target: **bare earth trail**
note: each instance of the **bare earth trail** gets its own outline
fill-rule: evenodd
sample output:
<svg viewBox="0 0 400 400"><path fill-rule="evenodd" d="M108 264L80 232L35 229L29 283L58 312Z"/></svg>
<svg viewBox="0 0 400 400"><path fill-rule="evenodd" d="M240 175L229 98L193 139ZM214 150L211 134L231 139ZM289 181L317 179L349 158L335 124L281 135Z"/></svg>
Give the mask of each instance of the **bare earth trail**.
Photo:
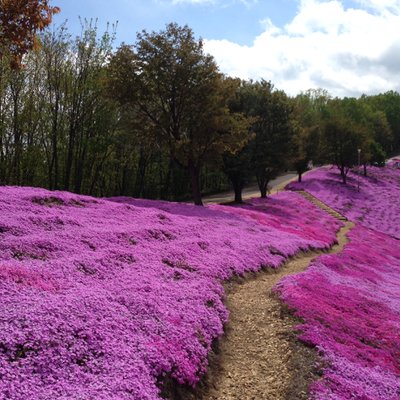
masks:
<svg viewBox="0 0 400 400"><path fill-rule="evenodd" d="M210 370L202 386L194 397L188 395L183 397L207 400L226 400L230 399L245 400L294 400L307 399L307 389L311 381L318 379L318 369L315 365L317 360L315 351L307 347L297 340L294 327L298 322L274 295L271 290L283 277L303 271L308 267L312 260L323 253L315 252L302 253L289 261L277 271L265 271L226 285L227 297L226 303L230 313L230 321L227 327L225 336L219 344L218 354L211 361ZM305 197L336 217L344 221L344 225L337 235L338 244L324 253L340 253L347 242L346 233L353 228L353 224L340 215L305 192L299 192Z"/></svg>

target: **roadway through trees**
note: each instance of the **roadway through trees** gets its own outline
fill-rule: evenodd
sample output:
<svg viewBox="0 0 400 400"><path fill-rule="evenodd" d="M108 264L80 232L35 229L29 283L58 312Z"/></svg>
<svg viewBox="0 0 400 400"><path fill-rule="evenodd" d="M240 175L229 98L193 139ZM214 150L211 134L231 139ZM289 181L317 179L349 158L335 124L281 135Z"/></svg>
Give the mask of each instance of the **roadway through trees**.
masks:
<svg viewBox="0 0 400 400"><path fill-rule="evenodd" d="M230 313L230 320L226 328L226 335L220 342L216 354L212 354L209 372L195 395L184 396L185 399L220 400L231 400L235 399L248 400L295 400L307 399L309 384L320 377L321 368L318 367L318 358L314 349L307 347L298 340L295 325L299 323L272 292L272 288L284 277L304 271L321 252L313 251L301 254L290 260L277 271L264 271L242 279L233 281L226 285L227 298L226 303ZM340 253L347 242L347 233L354 227L352 223L307 193L300 192L303 196L334 216L344 221L344 225L337 234L338 243L325 253Z"/></svg>

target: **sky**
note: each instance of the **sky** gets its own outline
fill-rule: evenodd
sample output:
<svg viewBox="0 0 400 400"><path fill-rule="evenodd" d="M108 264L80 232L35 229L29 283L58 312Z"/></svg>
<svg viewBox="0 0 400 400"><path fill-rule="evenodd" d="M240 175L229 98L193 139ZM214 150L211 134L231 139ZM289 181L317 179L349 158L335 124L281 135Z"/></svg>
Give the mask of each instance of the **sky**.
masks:
<svg viewBox="0 0 400 400"><path fill-rule="evenodd" d="M234 77L257 80L264 79L272 82L276 88L284 90L292 96L312 88L322 88L328 90L331 95L339 97L381 93L391 90L400 91L400 0L53 0L52 4L61 7L61 13L55 17L55 25L67 20L67 25L71 33L80 34L79 18L98 19L99 31L104 30L108 22L112 24L118 21L116 32L116 46L122 42L134 44L138 30L160 31L170 22L189 25L197 37L205 40L205 51L213 55L222 72Z"/></svg>

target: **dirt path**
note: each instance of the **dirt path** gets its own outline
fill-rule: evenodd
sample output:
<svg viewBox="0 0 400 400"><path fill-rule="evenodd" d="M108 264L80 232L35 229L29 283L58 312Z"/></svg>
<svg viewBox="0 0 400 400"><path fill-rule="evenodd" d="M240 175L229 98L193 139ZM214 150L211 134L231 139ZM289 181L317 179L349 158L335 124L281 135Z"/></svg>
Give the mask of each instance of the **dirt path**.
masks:
<svg viewBox="0 0 400 400"><path fill-rule="evenodd" d="M308 348L298 341L293 327L298 323L271 292L272 287L284 277L305 270L313 259L322 253L320 251L302 254L291 260L277 272L262 272L238 282L232 282L227 285L227 306L230 311L230 321L227 327L225 338L221 340L217 354L211 362L210 371L202 387L193 398L207 400L226 400L230 399L245 400L294 400L307 399L307 388L312 380L318 379L318 368L315 367L316 355L313 349ZM339 253L347 242L346 234L354 225L346 220L345 225L337 234L338 242L328 253ZM344 218L306 193L301 194L338 218Z"/></svg>

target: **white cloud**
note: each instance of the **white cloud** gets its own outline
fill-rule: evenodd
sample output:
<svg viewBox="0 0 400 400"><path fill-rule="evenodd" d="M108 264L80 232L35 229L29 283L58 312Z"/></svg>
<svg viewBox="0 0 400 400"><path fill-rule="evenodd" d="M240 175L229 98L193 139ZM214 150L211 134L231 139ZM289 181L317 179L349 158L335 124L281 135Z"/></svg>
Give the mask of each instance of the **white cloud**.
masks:
<svg viewBox="0 0 400 400"><path fill-rule="evenodd" d="M356 0L356 2L363 6L372 10L375 10L379 12L387 12L385 11L399 12L400 10L400 5L398 0Z"/></svg>
<svg viewBox="0 0 400 400"><path fill-rule="evenodd" d="M302 90L321 87L328 89L332 95L345 96L382 92L389 90L400 90L400 4L400 0L358 0L358 8L345 8L340 0L301 0L299 4L298 12L291 22L282 28L275 27L269 19L261 21L265 30L256 38L251 46L243 46L224 40L209 40L205 42L206 51L213 55L224 73L246 79L253 78L270 80L278 87L293 95Z"/></svg>

